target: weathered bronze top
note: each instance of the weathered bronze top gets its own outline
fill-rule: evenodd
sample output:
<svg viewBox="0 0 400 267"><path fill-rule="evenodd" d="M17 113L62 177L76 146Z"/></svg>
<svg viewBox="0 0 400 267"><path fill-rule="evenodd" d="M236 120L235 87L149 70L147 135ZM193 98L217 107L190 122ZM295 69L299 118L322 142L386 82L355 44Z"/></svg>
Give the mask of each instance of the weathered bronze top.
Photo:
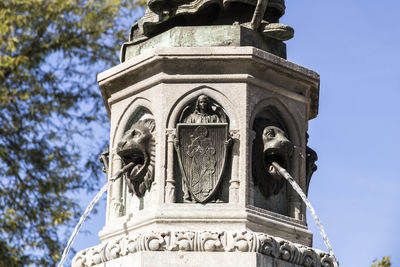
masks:
<svg viewBox="0 0 400 267"><path fill-rule="evenodd" d="M283 41L293 37L293 28L279 23L279 20L285 12L285 0L184 0L148 0L145 15L132 26L131 32L130 41L138 41L145 40L170 29L176 26L199 26L240 24L268 37Z"/></svg>

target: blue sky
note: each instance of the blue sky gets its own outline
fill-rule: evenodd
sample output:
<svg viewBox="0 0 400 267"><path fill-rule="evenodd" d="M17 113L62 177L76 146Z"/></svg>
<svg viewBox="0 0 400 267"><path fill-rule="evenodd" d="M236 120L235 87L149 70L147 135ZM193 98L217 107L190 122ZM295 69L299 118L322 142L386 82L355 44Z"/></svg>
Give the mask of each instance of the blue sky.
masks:
<svg viewBox="0 0 400 267"><path fill-rule="evenodd" d="M319 153L318 170L312 178L309 197L319 215L342 266L368 266L374 258L386 255L392 256L393 266L400 266L400 227L399 188L400 184L399 161L400 106L398 101L400 96L400 69L398 65L400 58L400 23L399 19L400 1L371 1L367 0L327 1L287 0L287 13L281 22L294 26L296 33L295 38L288 42L288 60L317 71L321 76L319 116L310 122L310 145ZM308 223L314 234L314 247L325 248L313 221L309 215Z"/></svg>
<svg viewBox="0 0 400 267"><path fill-rule="evenodd" d="M400 141L400 69L398 65L400 61L400 1L392 0L382 1L358 0L325 1L319 0L286 0L287 11L281 22L295 27L295 38L287 42L288 52L288 60L318 72L321 76L319 116L309 123L309 145L319 154L318 169L311 181L309 197L324 226L341 266L347 267L370 266L374 259L391 255L393 267L400 266L400 221L400 189ZM99 206L99 213L85 223L83 230L90 230L91 234L80 233L75 242L74 249L79 250L98 244L97 232L104 226L105 219L104 214L105 205L103 201ZM308 219L309 228L314 234L314 247L327 251L312 218L309 214ZM87 198L82 201L83 206L87 205L91 199Z"/></svg>

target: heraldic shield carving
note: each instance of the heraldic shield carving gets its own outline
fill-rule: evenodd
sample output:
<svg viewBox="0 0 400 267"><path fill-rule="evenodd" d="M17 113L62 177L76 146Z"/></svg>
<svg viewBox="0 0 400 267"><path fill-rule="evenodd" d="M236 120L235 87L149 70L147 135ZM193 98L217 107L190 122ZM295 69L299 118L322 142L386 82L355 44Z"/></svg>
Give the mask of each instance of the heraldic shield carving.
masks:
<svg viewBox="0 0 400 267"><path fill-rule="evenodd" d="M228 135L228 123L211 123L207 124L177 124L177 138L179 141L177 148L178 158L185 183L192 197L197 201L203 203L209 200L215 193L221 181L227 155Z"/></svg>
<svg viewBox="0 0 400 267"><path fill-rule="evenodd" d="M175 144L178 160L184 182L185 200L190 200L202 203L209 201L216 193L221 182L227 159L227 151L230 143L229 132L229 127L225 116L221 115L222 111L216 111L208 97L202 94L197 100L194 111L185 118L182 123L177 124Z"/></svg>

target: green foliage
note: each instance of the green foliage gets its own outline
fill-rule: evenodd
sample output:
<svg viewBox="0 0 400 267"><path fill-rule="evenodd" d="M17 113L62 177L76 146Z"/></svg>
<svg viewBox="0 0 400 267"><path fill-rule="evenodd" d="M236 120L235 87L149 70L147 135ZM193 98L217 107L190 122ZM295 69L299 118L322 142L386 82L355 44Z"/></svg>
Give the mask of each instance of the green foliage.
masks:
<svg viewBox="0 0 400 267"><path fill-rule="evenodd" d="M391 267L391 257L383 257L381 261L377 262L370 266L373 267Z"/></svg>
<svg viewBox="0 0 400 267"><path fill-rule="evenodd" d="M54 266L59 259L67 236L60 234L61 229L69 229L80 213L80 208L75 196L82 190L92 190L96 188L99 175L98 171L97 157L91 156L99 151L81 152L74 142L91 137L90 123L96 121L104 121L106 117L95 81L95 73L118 62L118 47L128 35L129 25L134 22L133 10L135 5L134 1L111 0L2 0L0 4L0 193L0 266L24 266L29 264L47 266ZM87 169L93 170L89 176Z"/></svg>

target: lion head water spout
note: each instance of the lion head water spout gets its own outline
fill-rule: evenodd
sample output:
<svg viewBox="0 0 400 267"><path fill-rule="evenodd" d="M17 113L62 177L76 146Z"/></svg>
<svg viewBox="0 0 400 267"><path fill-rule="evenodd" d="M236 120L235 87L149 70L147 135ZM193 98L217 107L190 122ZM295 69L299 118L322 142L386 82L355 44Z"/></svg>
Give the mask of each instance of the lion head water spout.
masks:
<svg viewBox="0 0 400 267"><path fill-rule="evenodd" d="M143 197L146 190L150 190L151 184L154 179L154 145L153 134L155 130L155 124L154 119L143 119L145 120L140 120L131 126L129 130L128 129L117 145L116 151L122 160L124 165L133 164L133 168L124 176L130 193L133 193L139 197Z"/></svg>

